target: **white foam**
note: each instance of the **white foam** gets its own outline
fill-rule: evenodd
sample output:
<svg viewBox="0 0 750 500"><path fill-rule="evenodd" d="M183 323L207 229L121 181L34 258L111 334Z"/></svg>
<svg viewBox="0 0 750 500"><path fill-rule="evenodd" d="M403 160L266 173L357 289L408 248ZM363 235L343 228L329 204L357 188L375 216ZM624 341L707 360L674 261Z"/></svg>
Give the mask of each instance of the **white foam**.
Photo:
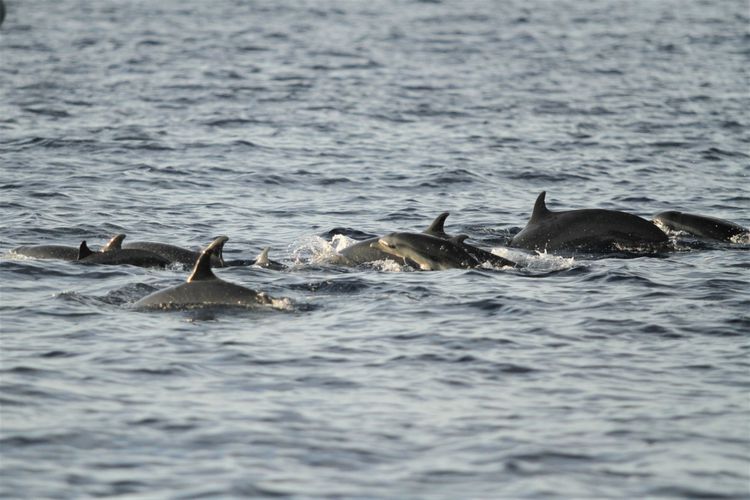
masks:
<svg viewBox="0 0 750 500"><path fill-rule="evenodd" d="M516 263L521 267L533 270L552 271L563 270L573 268L576 264L574 257L563 257L547 253L545 249L544 253L538 251L534 254L527 253L523 251L504 247L497 247L490 250L493 254L504 258Z"/></svg>
<svg viewBox="0 0 750 500"><path fill-rule="evenodd" d="M750 244L750 232L746 232L744 233L738 234L731 237L729 241L732 243L739 244Z"/></svg>
<svg viewBox="0 0 750 500"><path fill-rule="evenodd" d="M319 264L329 262L340 256L332 241L330 242L317 235L311 235L300 239L290 244L289 249L292 260L297 264Z"/></svg>

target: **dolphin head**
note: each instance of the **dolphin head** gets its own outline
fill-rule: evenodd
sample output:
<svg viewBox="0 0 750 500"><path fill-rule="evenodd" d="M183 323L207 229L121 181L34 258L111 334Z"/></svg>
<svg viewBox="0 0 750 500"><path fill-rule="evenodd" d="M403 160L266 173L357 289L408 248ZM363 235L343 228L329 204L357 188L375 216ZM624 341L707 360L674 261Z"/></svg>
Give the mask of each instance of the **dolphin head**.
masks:
<svg viewBox="0 0 750 500"><path fill-rule="evenodd" d="M371 244L371 247L378 249L387 254L397 257L406 261L410 261L416 263L423 270L429 270L440 269L440 266L430 258L430 253L422 242L423 238L434 239L434 237L415 233L392 233L378 239L378 241Z"/></svg>
<svg viewBox="0 0 750 500"><path fill-rule="evenodd" d="M372 248L378 249L390 255L401 257L400 252L403 245L396 232L388 235L380 237L378 240L370 244L371 249Z"/></svg>

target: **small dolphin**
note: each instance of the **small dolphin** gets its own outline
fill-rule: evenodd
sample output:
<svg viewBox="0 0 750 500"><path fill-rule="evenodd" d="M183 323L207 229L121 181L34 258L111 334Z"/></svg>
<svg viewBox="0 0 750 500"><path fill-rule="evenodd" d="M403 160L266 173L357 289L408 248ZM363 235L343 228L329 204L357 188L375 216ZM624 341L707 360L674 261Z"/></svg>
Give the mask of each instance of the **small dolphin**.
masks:
<svg viewBox="0 0 750 500"><path fill-rule="evenodd" d="M729 241L738 236L750 234L750 230L730 221L713 217L694 214L685 213L678 211L667 211L657 214L652 221L658 226L662 226L670 230L683 231L698 237L723 241Z"/></svg>
<svg viewBox="0 0 750 500"><path fill-rule="evenodd" d="M94 252L89 249L85 240L81 242L77 261L86 264L119 265L132 265L142 267L164 267L170 264L168 260L155 253L143 250L135 249L122 249L122 242L127 235L122 234L118 234L111 239L102 249L100 252Z"/></svg>
<svg viewBox="0 0 750 500"><path fill-rule="evenodd" d="M372 245L381 251L402 259L414 262L423 270L441 270L455 268L471 268L478 267L487 262L494 266L516 266L513 262L472 246L465 243L466 235L460 235L449 239L445 239L422 233L392 233L382 237Z"/></svg>
<svg viewBox="0 0 750 500"><path fill-rule="evenodd" d="M12 252L17 254L40 259L55 259L71 261L76 261L79 257L80 247L67 246L63 245L32 245L30 246L21 246L13 249ZM101 248L98 252L103 252L113 248L120 236L124 239L125 235L117 235ZM94 253L90 249L89 252Z"/></svg>
<svg viewBox="0 0 750 500"><path fill-rule="evenodd" d="M573 252L577 251L603 253L627 251L640 252L653 252L667 249L668 241L667 235L646 219L624 212L600 209L584 209L556 212L548 210L545 203L546 192L541 192L537 199L531 216L525 228L512 239L510 246L532 250L553 252L562 251Z"/></svg>
<svg viewBox="0 0 750 500"><path fill-rule="evenodd" d="M395 255L385 252L376 245L372 245L378 242L379 237L375 237L360 241L343 249L339 252L343 258L342 263L352 266L386 259L392 259ZM447 239L450 237L444 232L444 223L449 214L447 211L437 216L424 233L435 237Z"/></svg>
<svg viewBox="0 0 750 500"><path fill-rule="evenodd" d="M263 305L282 307L289 302L285 299L276 299L265 294L220 279L211 271L211 255L229 239L225 235L217 238L205 248L195 263L194 267L186 283L155 292L139 300L134 304L134 308L153 309L180 309L213 306L231 306L252 307Z"/></svg>
<svg viewBox="0 0 750 500"><path fill-rule="evenodd" d="M269 258L269 247L265 247L252 263L252 265L274 270L281 270L286 269L286 266L280 263Z"/></svg>

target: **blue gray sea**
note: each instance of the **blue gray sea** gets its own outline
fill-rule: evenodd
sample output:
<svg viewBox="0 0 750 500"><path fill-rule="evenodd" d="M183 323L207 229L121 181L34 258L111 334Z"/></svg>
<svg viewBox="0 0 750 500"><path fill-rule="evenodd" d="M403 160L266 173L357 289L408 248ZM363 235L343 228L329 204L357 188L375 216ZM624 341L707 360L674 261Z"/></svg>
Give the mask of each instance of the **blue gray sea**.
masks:
<svg viewBox="0 0 750 500"><path fill-rule="evenodd" d="M508 249L508 242L527 222L537 195L546 190L549 209L606 208L648 217L670 208L750 224L750 6L746 0L439 1L169 0L6 0L6 17L0 29L0 490L2 498L227 498L250 497L451 499L464 498L749 498L750 489L750 243L708 243L672 234L676 251L654 256L556 255ZM131 304L154 291L185 282L189 269L98 266L18 257L10 249L28 244L101 245L115 233L197 249L226 234L225 258L253 258L265 246L288 270L240 267L215 270L222 279L291 300L287 310L196 309L172 312L135 310ZM425 271L383 262L349 268L332 264L329 257L356 240L396 231L420 231L446 210L448 233L470 235L470 243L523 263L519 268Z"/></svg>

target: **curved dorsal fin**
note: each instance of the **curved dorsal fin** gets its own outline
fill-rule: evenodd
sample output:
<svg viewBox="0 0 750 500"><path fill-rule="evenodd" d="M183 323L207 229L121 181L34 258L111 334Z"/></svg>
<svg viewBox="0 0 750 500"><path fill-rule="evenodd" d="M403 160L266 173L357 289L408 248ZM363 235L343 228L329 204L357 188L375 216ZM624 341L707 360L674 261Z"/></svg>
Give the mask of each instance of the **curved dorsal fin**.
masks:
<svg viewBox="0 0 750 500"><path fill-rule="evenodd" d="M269 253L270 247L265 247L261 252L255 259L254 265L264 267L268 266L270 262L269 257Z"/></svg>
<svg viewBox="0 0 750 500"><path fill-rule="evenodd" d="M444 224L446 219L449 215L449 212L443 212L435 218L431 224L423 233L443 238L447 237L447 235L444 231Z"/></svg>
<svg viewBox="0 0 750 500"><path fill-rule="evenodd" d="M192 272L188 278L187 282L218 279L211 270L211 255L218 249L220 250L228 239L228 236L219 236L202 251L196 262Z"/></svg>
<svg viewBox="0 0 750 500"><path fill-rule="evenodd" d="M220 235L214 239L210 246L213 246L213 254L219 261L221 267L225 267L225 263L223 257L223 249L224 245L229 238L223 235Z"/></svg>
<svg viewBox="0 0 750 500"><path fill-rule="evenodd" d="M126 236L125 234L117 234L110 239L106 245L102 247L101 252L105 252L113 250L118 250L122 249L122 243Z"/></svg>
<svg viewBox="0 0 750 500"><path fill-rule="evenodd" d="M465 240L469 238L469 235L464 234L460 234L450 238L450 242L451 241L458 244L462 244Z"/></svg>
<svg viewBox="0 0 750 500"><path fill-rule="evenodd" d="M546 192L542 191L539 195L536 200L530 220L530 222L534 222L541 219L545 217L551 213L546 207L545 200Z"/></svg>
<svg viewBox="0 0 750 500"><path fill-rule="evenodd" d="M83 240L80 245L79 247L79 251L77 260L81 260L95 253L91 251L87 245L86 240Z"/></svg>

